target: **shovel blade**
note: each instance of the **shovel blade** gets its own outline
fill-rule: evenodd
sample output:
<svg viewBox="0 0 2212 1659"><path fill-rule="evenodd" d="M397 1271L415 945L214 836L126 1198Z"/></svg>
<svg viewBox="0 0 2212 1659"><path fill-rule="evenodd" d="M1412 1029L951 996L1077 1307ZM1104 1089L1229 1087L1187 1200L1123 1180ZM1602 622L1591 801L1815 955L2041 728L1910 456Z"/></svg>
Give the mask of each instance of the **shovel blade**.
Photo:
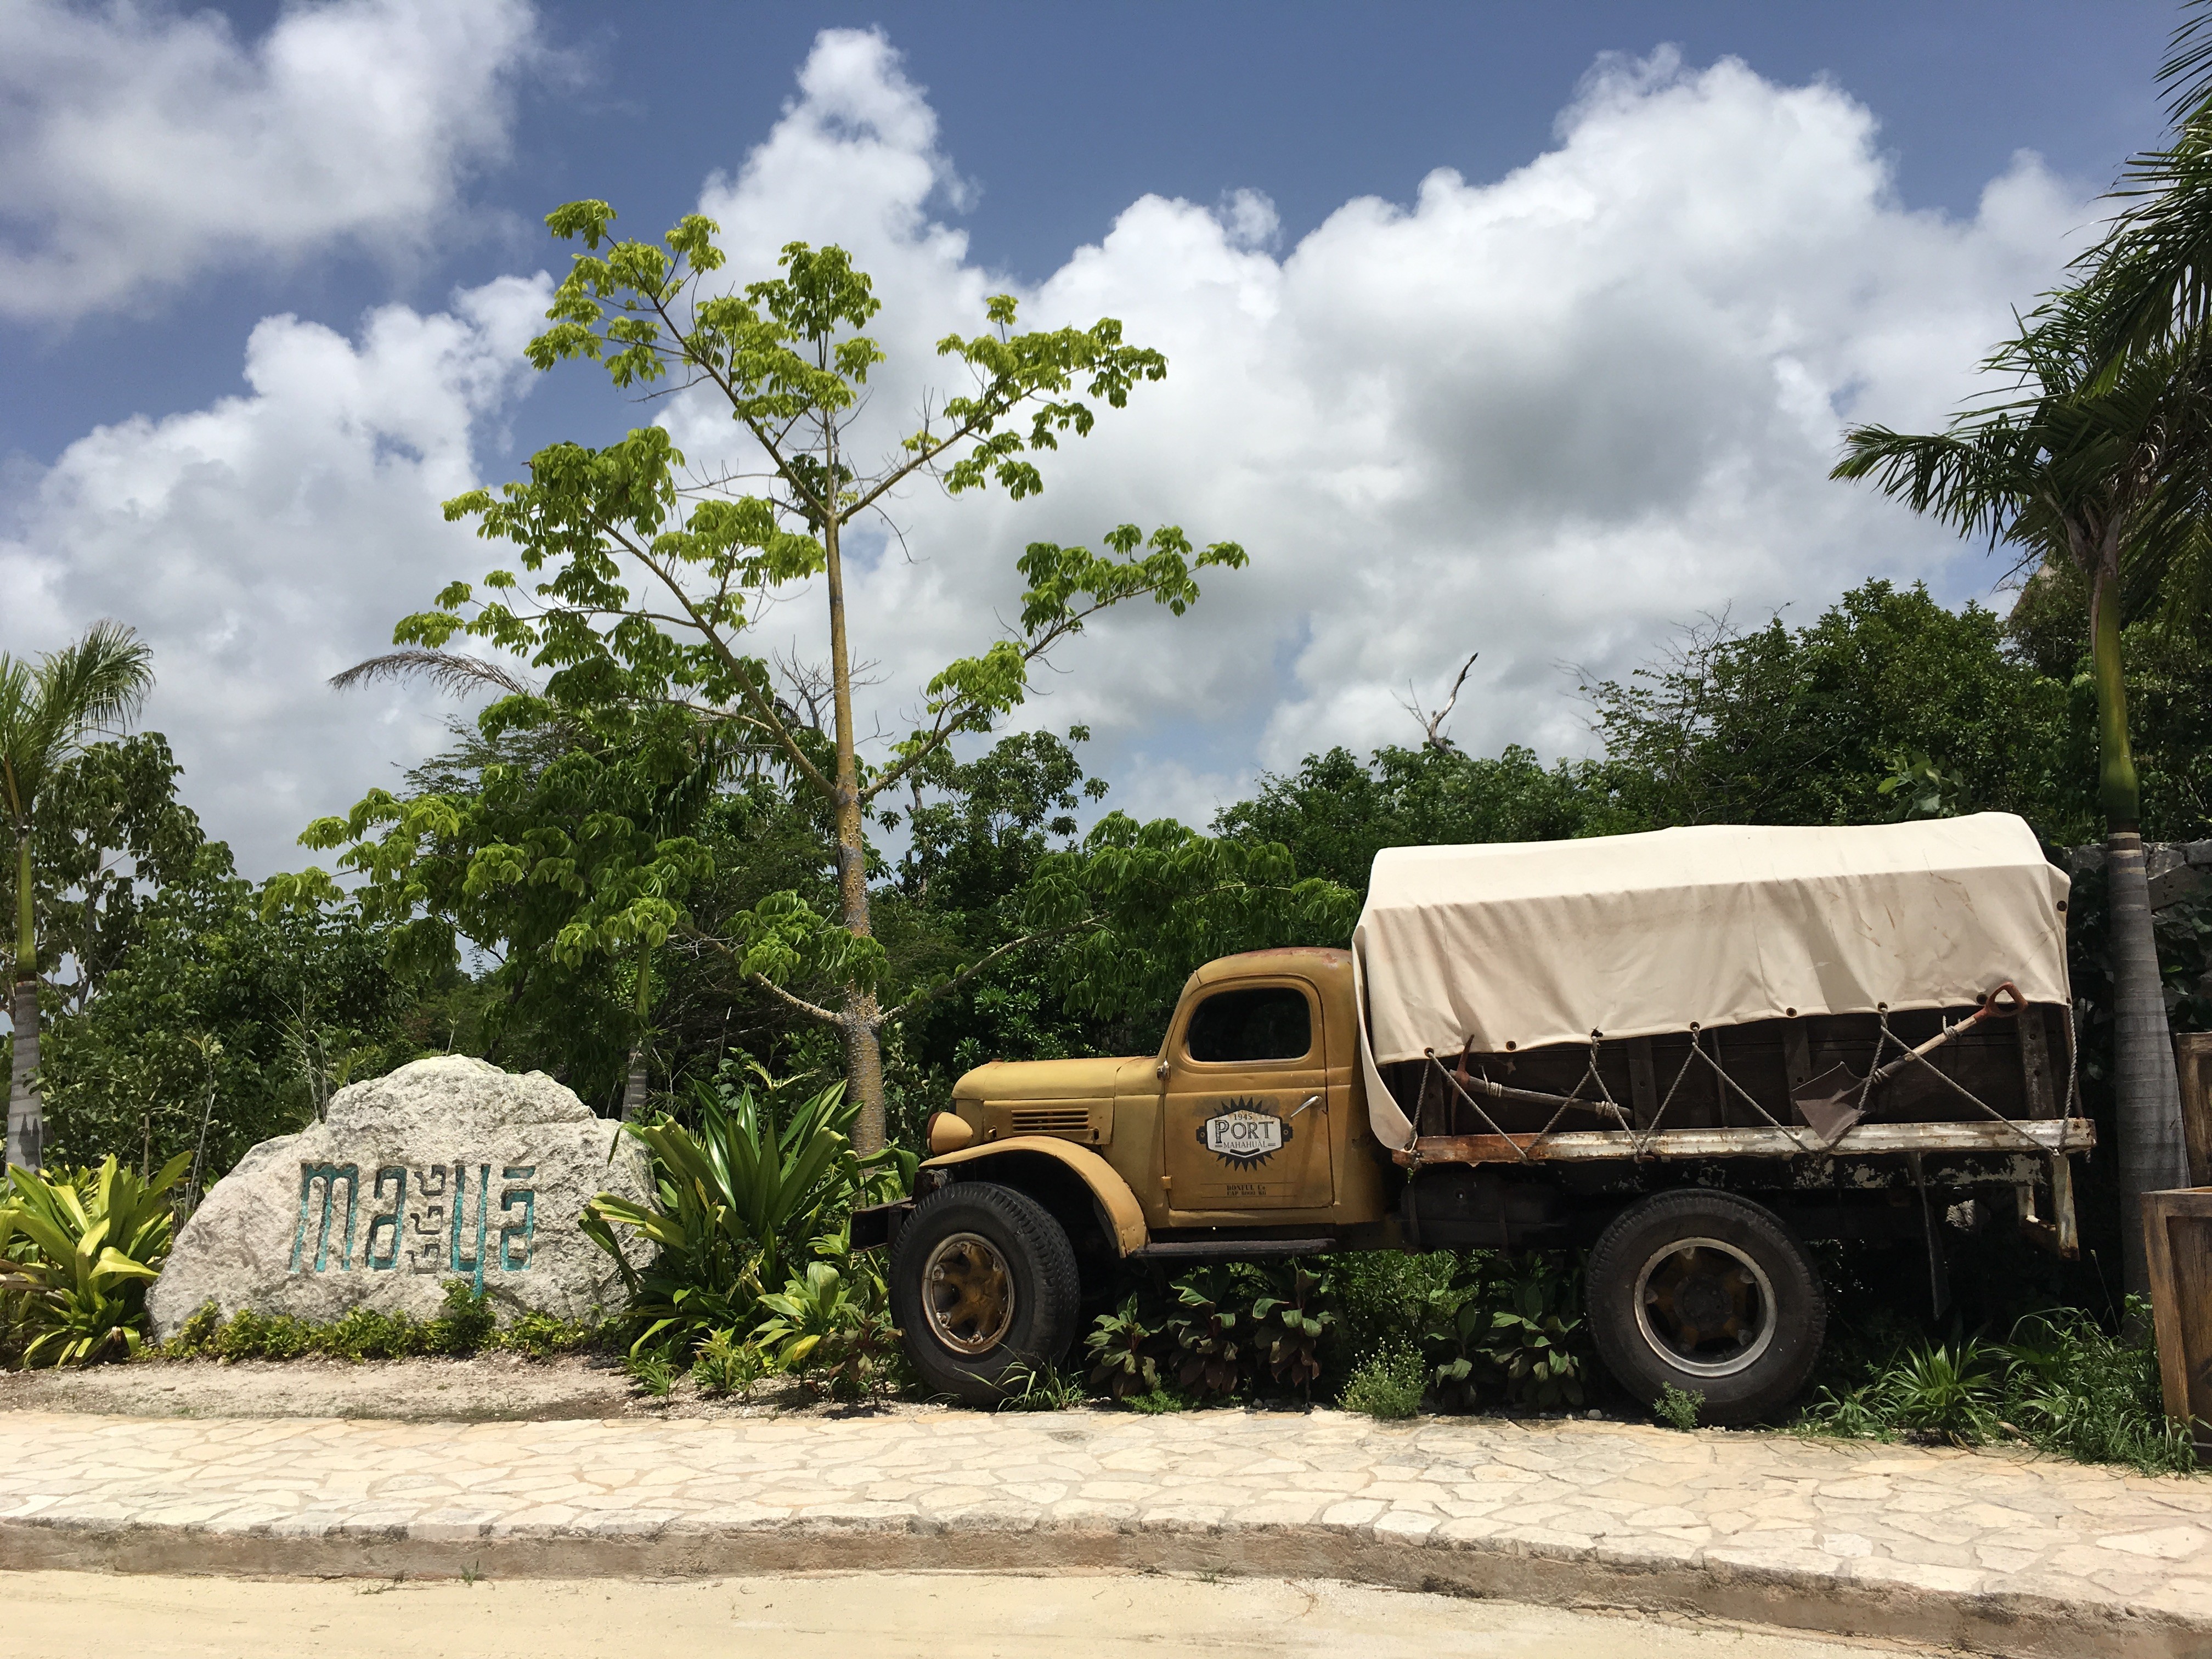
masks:
<svg viewBox="0 0 2212 1659"><path fill-rule="evenodd" d="M1864 1081L1840 1062L1793 1088L1791 1097L1802 1117L1823 1145L1832 1145L1863 1118L1863 1113L1855 1102Z"/></svg>

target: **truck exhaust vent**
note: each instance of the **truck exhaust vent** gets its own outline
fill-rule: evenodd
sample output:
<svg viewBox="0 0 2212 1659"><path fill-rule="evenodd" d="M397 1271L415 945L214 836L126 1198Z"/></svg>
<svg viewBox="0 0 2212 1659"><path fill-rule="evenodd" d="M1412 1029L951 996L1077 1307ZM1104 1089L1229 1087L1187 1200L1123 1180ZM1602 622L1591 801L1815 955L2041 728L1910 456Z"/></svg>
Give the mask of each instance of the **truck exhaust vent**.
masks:
<svg viewBox="0 0 2212 1659"><path fill-rule="evenodd" d="M1089 1107L1082 1105L1067 1106L1015 1106L1011 1110L1011 1126L1012 1133L1055 1135L1089 1140L1097 1139Z"/></svg>

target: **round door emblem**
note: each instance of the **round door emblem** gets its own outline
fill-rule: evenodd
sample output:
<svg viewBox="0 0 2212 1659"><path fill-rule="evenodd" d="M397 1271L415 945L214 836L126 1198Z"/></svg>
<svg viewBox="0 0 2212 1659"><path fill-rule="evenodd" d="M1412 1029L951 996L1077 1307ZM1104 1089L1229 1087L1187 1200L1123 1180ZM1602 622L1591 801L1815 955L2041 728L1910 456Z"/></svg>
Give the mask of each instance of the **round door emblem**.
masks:
<svg viewBox="0 0 2212 1659"><path fill-rule="evenodd" d="M1219 1109L1200 1123L1196 1137L1200 1144L1230 1167L1251 1168L1264 1164L1293 1139L1292 1127L1255 1098L1237 1098L1222 1102Z"/></svg>

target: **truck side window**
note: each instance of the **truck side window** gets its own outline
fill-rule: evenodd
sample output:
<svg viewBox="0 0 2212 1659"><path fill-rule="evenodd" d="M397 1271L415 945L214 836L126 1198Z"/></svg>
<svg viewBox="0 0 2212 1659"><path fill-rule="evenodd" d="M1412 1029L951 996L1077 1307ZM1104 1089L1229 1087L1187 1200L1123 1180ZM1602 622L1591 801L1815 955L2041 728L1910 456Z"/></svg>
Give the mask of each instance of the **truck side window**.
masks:
<svg viewBox="0 0 2212 1659"><path fill-rule="evenodd" d="M1311 1018L1307 999L1301 991L1287 986L1222 991L1204 1000L1192 1014L1185 1040L1190 1060L1204 1062L1233 1062L1304 1058L1312 1046Z"/></svg>

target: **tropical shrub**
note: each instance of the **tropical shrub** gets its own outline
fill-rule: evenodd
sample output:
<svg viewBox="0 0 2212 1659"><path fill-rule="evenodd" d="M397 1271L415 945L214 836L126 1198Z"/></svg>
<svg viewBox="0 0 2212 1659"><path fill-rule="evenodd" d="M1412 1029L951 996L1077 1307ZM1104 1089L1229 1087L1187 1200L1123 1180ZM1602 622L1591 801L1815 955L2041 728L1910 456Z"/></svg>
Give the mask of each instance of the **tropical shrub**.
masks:
<svg viewBox="0 0 2212 1659"><path fill-rule="evenodd" d="M1089 1384L1117 1401L1158 1394L1161 1387L1160 1360L1170 1346L1165 1333L1148 1322L1140 1310L1140 1296L1132 1292L1112 1314L1101 1315L1085 1337L1085 1347L1091 1361Z"/></svg>
<svg viewBox="0 0 2212 1659"><path fill-rule="evenodd" d="M1264 1291L1253 1302L1251 1314L1256 1358L1264 1360L1269 1377L1278 1386L1297 1389L1310 1397L1311 1386L1322 1375L1321 1347L1336 1317L1329 1304L1331 1291L1327 1274L1296 1260L1290 1264L1290 1285L1279 1292Z"/></svg>
<svg viewBox="0 0 2212 1659"><path fill-rule="evenodd" d="M167 1195L190 1166L190 1154L179 1154L148 1181L108 1156L97 1169L38 1172L13 1165L8 1170L6 1195L0 1202L0 1296L7 1299L24 1365L81 1364L135 1356L143 1343L145 1287L157 1278L172 1242L175 1218Z"/></svg>
<svg viewBox="0 0 2212 1659"><path fill-rule="evenodd" d="M823 1261L816 1261L785 1284L783 1290L763 1296L760 1304L769 1315L754 1331L754 1340L773 1358L775 1369L796 1377L811 1391L844 1400L861 1399L883 1378L897 1352L897 1332L891 1323L881 1284L865 1272L854 1276Z"/></svg>
<svg viewBox="0 0 2212 1659"><path fill-rule="evenodd" d="M446 1281L441 1311L429 1321L357 1306L337 1322L319 1323L289 1315L265 1315L242 1309L226 1320L214 1303L204 1304L185 1321L173 1337L153 1352L166 1359L288 1360L309 1356L358 1362L432 1356L462 1358L489 1351L515 1352L534 1359L590 1347L600 1341L601 1327L537 1312L524 1313L501 1328L489 1297L464 1279Z"/></svg>
<svg viewBox="0 0 2212 1659"><path fill-rule="evenodd" d="M779 1124L772 1090L763 1095L724 1079L695 1087L696 1128L669 1117L624 1126L653 1155L654 1198L649 1206L605 1193L587 1205L581 1228L619 1264L628 1292L634 1352L654 1347L688 1355L713 1331L753 1329L769 1294L787 1295L800 1285L817 1240L836 1233L855 1203L877 1201L904 1189L911 1176L914 1156L895 1148L863 1160L854 1154L848 1134L859 1109L838 1083L808 1098ZM618 1228L651 1241L656 1255L641 1272L624 1257Z"/></svg>
<svg viewBox="0 0 2212 1659"><path fill-rule="evenodd" d="M1499 1305L1492 1306L1484 1352L1502 1379L1506 1398L1514 1404L1546 1410L1583 1404L1583 1357L1577 1350L1583 1327L1579 1267L1563 1268L1542 1255L1529 1254L1511 1274L1491 1281L1501 1293Z"/></svg>
<svg viewBox="0 0 2212 1659"><path fill-rule="evenodd" d="M1180 1278L1170 1287L1172 1300L1164 1326L1173 1346L1170 1363L1174 1381L1183 1393L1195 1400L1224 1399L1237 1394L1246 1381L1252 1323L1250 1295L1240 1296L1234 1268L1209 1266Z"/></svg>

